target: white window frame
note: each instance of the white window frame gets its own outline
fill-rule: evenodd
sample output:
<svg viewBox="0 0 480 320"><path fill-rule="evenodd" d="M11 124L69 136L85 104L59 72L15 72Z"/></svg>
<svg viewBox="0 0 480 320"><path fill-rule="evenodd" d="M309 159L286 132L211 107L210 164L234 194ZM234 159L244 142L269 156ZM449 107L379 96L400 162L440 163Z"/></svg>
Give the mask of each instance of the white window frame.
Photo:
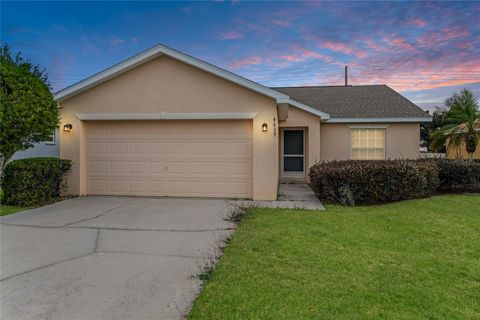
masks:
<svg viewBox="0 0 480 320"><path fill-rule="evenodd" d="M350 160L368 160L366 161L375 160L385 160L387 152L386 148L387 144L387 127L389 126L364 126L361 125L357 126L349 126L350 130L349 134L350 146L350 154L349 156ZM382 159L353 159L353 155L352 157L353 151L352 138L352 134L354 130L382 130L384 131L384 135L383 154Z"/></svg>
<svg viewBox="0 0 480 320"><path fill-rule="evenodd" d="M56 143L56 131L55 129L51 136L52 138L51 140L47 140L43 141L46 143L44 144L51 145L55 145Z"/></svg>
<svg viewBox="0 0 480 320"><path fill-rule="evenodd" d="M306 155L306 132L305 128L281 128L281 168L282 178L301 179L305 179ZM287 131L303 131L303 154L293 154L285 155L284 152L284 143L285 145L284 132ZM303 172L284 172L284 157L303 157Z"/></svg>

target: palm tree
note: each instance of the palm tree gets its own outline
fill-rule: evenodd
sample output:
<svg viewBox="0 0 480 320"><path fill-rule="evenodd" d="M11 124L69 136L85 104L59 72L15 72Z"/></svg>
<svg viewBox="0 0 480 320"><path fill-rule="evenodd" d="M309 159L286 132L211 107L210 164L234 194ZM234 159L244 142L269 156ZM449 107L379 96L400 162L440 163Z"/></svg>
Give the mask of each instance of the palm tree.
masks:
<svg viewBox="0 0 480 320"><path fill-rule="evenodd" d="M434 149L438 150L447 145L459 146L464 143L470 159L473 159L473 155L480 140L480 114L477 100L470 90L464 89L459 94L455 94L451 97L447 99L445 103L449 109L445 114L444 119L444 126L439 130L432 133L432 145Z"/></svg>

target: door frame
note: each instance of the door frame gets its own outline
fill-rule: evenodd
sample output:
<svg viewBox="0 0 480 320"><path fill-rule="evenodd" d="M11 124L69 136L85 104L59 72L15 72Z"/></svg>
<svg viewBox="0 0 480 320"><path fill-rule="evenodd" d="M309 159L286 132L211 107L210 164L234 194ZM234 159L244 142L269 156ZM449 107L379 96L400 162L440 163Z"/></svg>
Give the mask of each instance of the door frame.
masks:
<svg viewBox="0 0 480 320"><path fill-rule="evenodd" d="M280 131L280 173L282 179L305 179L306 173L305 166L306 168L306 158L307 154L306 145L306 128L298 127L282 127ZM284 131L303 131L303 155L286 155L292 157L303 157L303 172L284 172L284 160L285 156L284 151L284 146L285 142L284 137Z"/></svg>

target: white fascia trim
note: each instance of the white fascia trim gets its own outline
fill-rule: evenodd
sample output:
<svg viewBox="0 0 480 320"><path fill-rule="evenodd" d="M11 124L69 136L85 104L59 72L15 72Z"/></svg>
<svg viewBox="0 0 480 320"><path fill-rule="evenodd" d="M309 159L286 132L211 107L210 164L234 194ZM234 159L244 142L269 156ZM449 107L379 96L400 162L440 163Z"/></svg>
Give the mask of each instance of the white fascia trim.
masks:
<svg viewBox="0 0 480 320"><path fill-rule="evenodd" d="M305 111L318 116L321 117L322 120L326 120L330 119L330 115L326 113L306 105L294 100L291 99L287 102L291 105Z"/></svg>
<svg viewBox="0 0 480 320"><path fill-rule="evenodd" d="M432 122L432 118L428 117L424 117L422 118L336 118L330 119L326 122L331 123L386 123L390 122L399 123L407 123L428 122Z"/></svg>
<svg viewBox="0 0 480 320"><path fill-rule="evenodd" d="M164 54L178 60L220 77L270 97L276 99L277 103L283 103L288 102L289 98L288 96L279 92L225 70L203 61L197 59L175 50L162 45L158 45L94 75L75 84L57 92L55 95L55 99L60 102L68 98L116 76L152 59Z"/></svg>
<svg viewBox="0 0 480 320"><path fill-rule="evenodd" d="M255 118L257 114L256 112L250 113L176 113L160 112L162 113L148 114L76 114L77 118L80 120L232 120L251 119Z"/></svg>
<svg viewBox="0 0 480 320"><path fill-rule="evenodd" d="M389 127L389 125L388 124L382 125L373 125L366 124L362 125L349 125L348 127L351 129L385 129Z"/></svg>

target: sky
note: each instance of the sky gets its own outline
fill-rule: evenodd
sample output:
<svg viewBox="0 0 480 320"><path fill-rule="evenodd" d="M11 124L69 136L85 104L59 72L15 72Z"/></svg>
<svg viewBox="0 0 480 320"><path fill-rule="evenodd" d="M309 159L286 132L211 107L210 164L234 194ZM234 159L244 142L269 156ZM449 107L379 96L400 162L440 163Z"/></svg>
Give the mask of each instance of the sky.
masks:
<svg viewBox="0 0 480 320"><path fill-rule="evenodd" d="M21 53L46 69L54 91L59 90L130 57L159 43L163 44L268 86L344 85L344 66L349 66L349 85L377 84L387 84L425 109L442 106L445 99L453 93L465 88L471 89L480 98L480 1L471 2L278 2L228 1L200 2L142 2L114 1L52 2L1 1L0 41L10 46L12 51Z"/></svg>

